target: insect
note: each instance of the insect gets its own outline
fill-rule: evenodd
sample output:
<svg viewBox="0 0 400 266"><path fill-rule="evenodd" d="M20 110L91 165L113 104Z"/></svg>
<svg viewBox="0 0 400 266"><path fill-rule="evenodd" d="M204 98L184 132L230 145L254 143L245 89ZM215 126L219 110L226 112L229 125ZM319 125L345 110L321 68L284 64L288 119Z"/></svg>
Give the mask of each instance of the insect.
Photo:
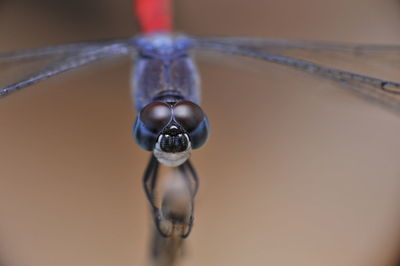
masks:
<svg viewBox="0 0 400 266"><path fill-rule="evenodd" d="M329 80L353 91L367 99L394 110L399 110L399 83L345 71L286 56L286 53L297 49L311 52L321 50L334 50L346 52L366 53L392 50L398 47L376 46L358 46L312 42L290 41L280 41L264 39L238 38L200 38L172 33L172 24L170 20L167 1L136 1L139 18L143 25L143 34L132 38L93 42L85 42L0 54L0 62L23 62L56 56L61 58L51 64L0 90L0 96L5 96L42 80L88 64L121 56L133 57L136 66L131 85L135 88L136 109L139 114L134 124L134 136L139 145L153 154L146 169L143 181L147 197L152 207L155 223L161 235L168 236L168 232L161 225L164 218L160 208L155 205L154 199L157 180L159 163L178 168L189 180L192 185L193 198L198 188L198 178L195 170L189 159L192 150L199 148L206 142L209 132L209 124L206 113L201 109L199 79L195 64L190 53L197 50L212 51L253 58L293 68ZM194 219L192 215L182 222L180 217L169 217L175 224L184 223L188 225L182 232L182 237L188 237Z"/></svg>

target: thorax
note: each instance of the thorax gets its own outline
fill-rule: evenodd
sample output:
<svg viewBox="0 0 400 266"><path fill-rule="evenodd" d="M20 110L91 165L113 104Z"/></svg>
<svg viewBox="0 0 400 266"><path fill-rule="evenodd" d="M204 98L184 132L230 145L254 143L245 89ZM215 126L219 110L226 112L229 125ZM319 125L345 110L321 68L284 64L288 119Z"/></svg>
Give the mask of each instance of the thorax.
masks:
<svg viewBox="0 0 400 266"><path fill-rule="evenodd" d="M199 83L197 70L191 57L190 50L192 43L190 39L182 35L162 34L141 35L135 39L135 43L138 53L135 62L135 67L132 84L134 88L134 93L136 108L139 110L149 103L157 98L164 97L178 97L198 103L200 102Z"/></svg>

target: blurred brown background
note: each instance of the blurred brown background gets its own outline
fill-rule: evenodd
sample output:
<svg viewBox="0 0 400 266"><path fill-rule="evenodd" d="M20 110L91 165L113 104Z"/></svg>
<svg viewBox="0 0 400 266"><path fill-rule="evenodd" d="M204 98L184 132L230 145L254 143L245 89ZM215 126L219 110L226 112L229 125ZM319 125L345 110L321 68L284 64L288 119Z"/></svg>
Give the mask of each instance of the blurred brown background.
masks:
<svg viewBox="0 0 400 266"><path fill-rule="evenodd" d="M267 67L256 70L210 63L201 63L204 105L212 124L212 134L207 146L193 154L193 160L201 177L201 186L197 201L195 227L189 239L186 265L357 266L371 266L394 265L400 250L400 121L398 116L361 100L331 85L280 67ZM141 177L149 155L137 147L131 136L131 128L135 115L128 88L130 66L126 63L107 67L93 67L44 82L1 101L0 140L0 266L75 266L146 265L150 230L148 207L141 185ZM242 35L305 39L400 44L400 2L392 0L196 0L176 0L176 26L180 31L200 35ZM130 36L136 33L129 0L68 0L62 1L38 0L0 1L0 49L4 51L90 39ZM375 74L396 79L399 68Z"/></svg>

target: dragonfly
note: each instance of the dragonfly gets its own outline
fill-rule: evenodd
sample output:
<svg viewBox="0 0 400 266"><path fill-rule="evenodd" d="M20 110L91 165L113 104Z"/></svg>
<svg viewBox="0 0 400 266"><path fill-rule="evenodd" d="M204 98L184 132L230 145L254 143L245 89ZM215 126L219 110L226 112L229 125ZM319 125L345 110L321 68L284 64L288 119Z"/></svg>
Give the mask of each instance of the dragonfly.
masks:
<svg viewBox="0 0 400 266"><path fill-rule="evenodd" d="M309 54L317 54L323 52L333 52L337 54L356 54L360 57L374 55L399 56L400 46L347 44L323 42L284 40L246 37L199 37L174 33L170 0L134 0L133 4L142 32L138 36L111 40L90 41L66 44L40 48L0 53L0 64L4 70L11 65L23 66L33 62L46 62L37 68L31 70L22 77L11 80L8 85L0 89L0 97L5 97L36 83L65 72L92 64L122 57L131 58L134 68L131 79L137 116L133 126L133 137L141 148L152 153L143 176L143 184L146 196L152 209L152 213L156 227L161 236L169 237L175 229L180 231L180 237L185 238L190 234L194 220L193 209L193 200L199 188L199 177L190 159L192 151L201 148L207 141L210 130L210 124L206 114L201 107L199 75L195 62L194 53L203 51L254 59L291 68L334 83L343 88L366 100L380 105L394 112L400 111L400 83L347 71L291 56L295 52L299 51ZM188 215L178 215L173 212L164 211L156 202L156 189L159 178L160 163L177 169L186 180L191 194L191 207Z"/></svg>

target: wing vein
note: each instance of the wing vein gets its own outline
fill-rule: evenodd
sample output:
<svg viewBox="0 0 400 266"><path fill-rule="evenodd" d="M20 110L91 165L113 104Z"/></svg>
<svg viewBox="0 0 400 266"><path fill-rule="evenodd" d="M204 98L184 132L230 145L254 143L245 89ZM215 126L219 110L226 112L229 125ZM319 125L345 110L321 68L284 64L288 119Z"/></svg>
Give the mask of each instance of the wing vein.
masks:
<svg viewBox="0 0 400 266"><path fill-rule="evenodd" d="M129 54L131 49L124 44L119 44L117 43L95 49L90 50L80 54L68 57L64 59L45 67L38 71L34 73L29 75L23 79L15 83L9 85L0 90L0 98L8 95L11 93L43 80L62 73L88 64L97 61L115 57L117 56Z"/></svg>
<svg viewBox="0 0 400 266"><path fill-rule="evenodd" d="M348 89L369 100L380 104L387 108L400 112L400 99L398 95L400 91L400 83L381 79L356 73L346 71L318 64L308 61L264 52L252 47L219 41L213 41L198 39L197 38L195 48L197 49L214 51L242 56L250 57L276 64L278 64L293 68L317 76L324 78L337 83L342 87Z"/></svg>

